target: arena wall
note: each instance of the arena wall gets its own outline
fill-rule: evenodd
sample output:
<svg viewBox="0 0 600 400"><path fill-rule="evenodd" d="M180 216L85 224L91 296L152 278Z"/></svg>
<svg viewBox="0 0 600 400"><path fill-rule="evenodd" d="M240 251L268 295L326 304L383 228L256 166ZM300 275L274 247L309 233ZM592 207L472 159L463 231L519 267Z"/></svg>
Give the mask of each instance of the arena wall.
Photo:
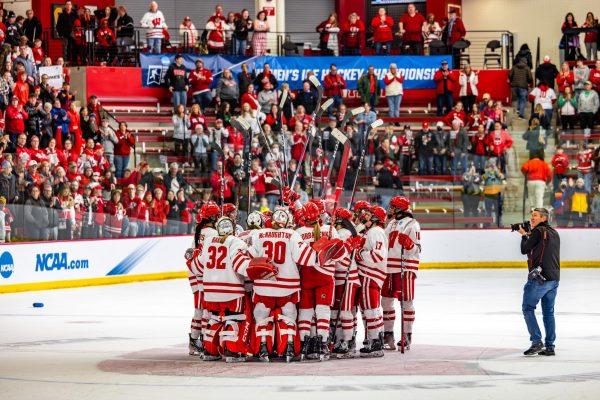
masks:
<svg viewBox="0 0 600 400"><path fill-rule="evenodd" d="M0 293L121 283L138 281L183 278L188 274L182 257L192 240L192 236L176 236L174 237L121 239L117 240L91 240L75 242L51 242L12 244L3 246L0 252ZM422 239L423 252L421 268L522 268L526 266L525 257L519 253L520 238L518 234L503 230L428 230L423 232ZM572 229L561 229L561 258L563 267L600 267L600 230Z"/></svg>

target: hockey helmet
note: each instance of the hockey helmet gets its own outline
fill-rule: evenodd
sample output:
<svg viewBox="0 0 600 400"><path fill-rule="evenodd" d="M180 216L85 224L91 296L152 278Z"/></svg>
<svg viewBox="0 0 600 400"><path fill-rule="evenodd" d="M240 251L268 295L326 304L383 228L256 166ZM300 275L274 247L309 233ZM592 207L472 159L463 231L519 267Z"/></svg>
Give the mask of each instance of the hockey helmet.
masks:
<svg viewBox="0 0 600 400"><path fill-rule="evenodd" d="M220 212L219 206L212 202L211 203L207 203L203 205L201 209L202 219L208 220L211 221L216 221L219 216Z"/></svg>
<svg viewBox="0 0 600 400"><path fill-rule="evenodd" d="M303 207L301 212L304 222L309 224L314 223L316 223L319 219L321 214L318 205L313 202L307 202Z"/></svg>
<svg viewBox="0 0 600 400"><path fill-rule="evenodd" d="M248 229L259 229L264 228L265 219L263 215L259 212L257 211L252 211L247 217L246 222Z"/></svg>
<svg viewBox="0 0 600 400"><path fill-rule="evenodd" d="M323 200L317 199L312 199L308 201L310 202L308 203L312 203L316 205L318 209L319 213L319 215L323 214L325 211L325 204Z"/></svg>
<svg viewBox="0 0 600 400"><path fill-rule="evenodd" d="M235 225L233 221L228 217L222 217L217 220L215 227L219 236L226 236L234 234L235 230Z"/></svg>
<svg viewBox="0 0 600 400"><path fill-rule="evenodd" d="M225 203L224 205L223 203L222 209L223 215L227 216L233 219L234 219L234 216L230 215L233 213L237 213L237 208L234 204L230 203Z"/></svg>
<svg viewBox="0 0 600 400"><path fill-rule="evenodd" d="M346 208L340 207L335 210L334 215L336 222L336 223L340 220L352 220L353 216L351 212Z"/></svg>
<svg viewBox="0 0 600 400"><path fill-rule="evenodd" d="M369 211L371 215L370 221L384 223L386 219L387 213L386 215L386 210L382 207L377 205L370 207Z"/></svg>
<svg viewBox="0 0 600 400"><path fill-rule="evenodd" d="M390 208L390 210L392 213L400 211L400 212L407 211L410 207L410 202L408 198L404 196L398 195L400 196L395 196L391 199L389 204Z"/></svg>
<svg viewBox="0 0 600 400"><path fill-rule="evenodd" d="M366 201L362 200L361 201L357 201L354 206L354 211L355 215L359 215L363 210L368 209L371 207L370 203Z"/></svg>

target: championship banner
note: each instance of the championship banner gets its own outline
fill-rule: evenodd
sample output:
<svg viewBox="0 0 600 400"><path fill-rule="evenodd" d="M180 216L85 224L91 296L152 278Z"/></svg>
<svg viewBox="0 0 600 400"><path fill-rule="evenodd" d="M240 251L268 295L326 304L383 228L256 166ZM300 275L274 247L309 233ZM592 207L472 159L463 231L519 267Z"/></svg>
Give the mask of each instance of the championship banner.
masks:
<svg viewBox="0 0 600 400"><path fill-rule="evenodd" d="M54 65L50 66L39 67L38 72L40 82L42 75L47 75L49 79L48 80L48 84L52 87L59 89L61 89L63 84L63 78L62 74L63 70L63 67L59 65Z"/></svg>
<svg viewBox="0 0 600 400"><path fill-rule="evenodd" d="M249 64L250 69L262 70L264 64L269 63L274 75L280 83L288 83L292 90L301 90L303 81L309 71L314 71L321 82L329 71L330 64L336 64L338 72L346 81L348 89L356 89L360 76L367 72L368 66L373 66L378 80L382 80L388 70L390 64L395 63L405 79L404 84L404 90L417 89L432 89L436 87L433 78L436 70L440 68L442 59L448 61L451 67L452 56L370 56L366 57L348 56L336 57L332 56L314 57L278 57L268 56L252 57L218 56L201 56L184 54L184 65L191 70L195 69L195 63L196 59L202 59L206 68L210 69L216 79L224 68L230 68L234 76L241 71L241 64L245 62ZM164 85L164 76L175 55L151 55L143 54L140 56L142 71L142 85L148 87L158 87ZM218 79L214 80L214 87Z"/></svg>

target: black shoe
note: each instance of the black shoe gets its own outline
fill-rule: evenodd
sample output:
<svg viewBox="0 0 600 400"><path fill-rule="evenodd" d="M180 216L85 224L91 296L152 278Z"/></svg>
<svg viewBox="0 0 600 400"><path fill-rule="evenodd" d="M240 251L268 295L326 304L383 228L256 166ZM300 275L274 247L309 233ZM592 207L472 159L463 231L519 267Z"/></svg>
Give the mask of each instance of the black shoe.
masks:
<svg viewBox="0 0 600 400"><path fill-rule="evenodd" d="M539 343L533 343L530 348L525 351L524 354L524 355L528 356L531 355L535 355L541 351L544 347L544 346L541 342Z"/></svg>
<svg viewBox="0 0 600 400"><path fill-rule="evenodd" d="M554 347L547 347L545 348L539 352L538 351L538 355L545 356L555 356L555 352Z"/></svg>
<svg viewBox="0 0 600 400"><path fill-rule="evenodd" d="M259 359L260 361L265 362L269 362L269 355L267 346L268 345L264 342L260 344L259 355L258 353Z"/></svg>

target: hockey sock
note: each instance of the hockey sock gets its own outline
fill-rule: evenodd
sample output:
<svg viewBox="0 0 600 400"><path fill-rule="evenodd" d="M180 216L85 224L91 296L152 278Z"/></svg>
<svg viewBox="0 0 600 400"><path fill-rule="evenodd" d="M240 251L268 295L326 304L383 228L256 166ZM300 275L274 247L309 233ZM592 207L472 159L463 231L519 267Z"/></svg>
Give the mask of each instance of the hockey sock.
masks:
<svg viewBox="0 0 600 400"><path fill-rule="evenodd" d="M330 325L329 327L331 311L329 306L319 304L315 307L316 323L316 334L322 337L322 341L327 341L329 335L329 331Z"/></svg>
<svg viewBox="0 0 600 400"><path fill-rule="evenodd" d="M367 336L370 339L379 339L379 334L382 330L383 326L383 321L380 309L368 309L363 311L366 318Z"/></svg>
<svg viewBox="0 0 600 400"><path fill-rule="evenodd" d="M193 318L191 322L191 335L192 339L198 339L202 332L202 323L203 325L202 316L202 309L194 309L194 314Z"/></svg>
<svg viewBox="0 0 600 400"><path fill-rule="evenodd" d="M412 329L415 318L415 311L412 299L411 301L406 301L402 302L403 307L404 333L412 333Z"/></svg>
<svg viewBox="0 0 600 400"><path fill-rule="evenodd" d="M387 332L393 332L395 320L394 298L382 297L381 301L383 310L383 316L384 330Z"/></svg>
<svg viewBox="0 0 600 400"><path fill-rule="evenodd" d="M300 309L298 315L298 328L300 339L303 341L310 336L311 326L314 316L314 309L310 308L311 309Z"/></svg>

